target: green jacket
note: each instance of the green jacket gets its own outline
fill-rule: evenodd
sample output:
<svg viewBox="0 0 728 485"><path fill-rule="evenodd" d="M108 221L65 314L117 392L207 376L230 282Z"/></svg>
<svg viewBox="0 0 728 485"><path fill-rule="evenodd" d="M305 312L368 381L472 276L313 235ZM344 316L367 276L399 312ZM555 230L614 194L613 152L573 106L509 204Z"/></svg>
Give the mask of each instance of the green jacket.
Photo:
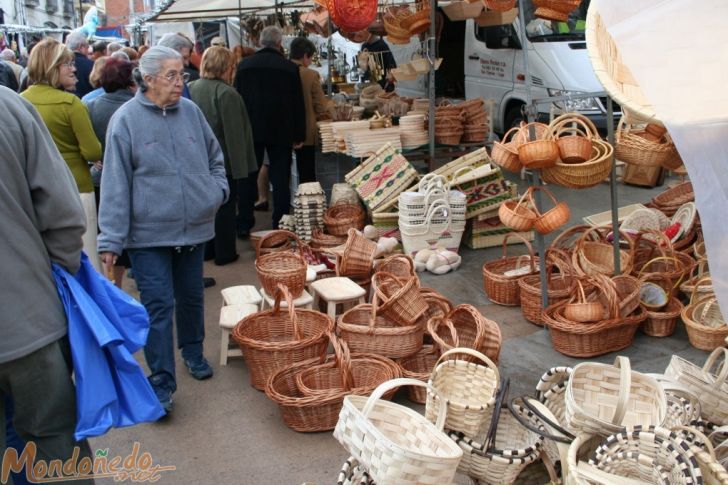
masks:
<svg viewBox="0 0 728 485"><path fill-rule="evenodd" d="M192 101L198 105L215 135L223 151L226 171L229 177L233 179L247 178L249 174L258 170L254 149L252 132L245 104L242 98L236 90L221 80L205 79L200 79L192 82L188 85Z"/></svg>
<svg viewBox="0 0 728 485"><path fill-rule="evenodd" d="M51 134L56 146L72 172L80 193L94 192L88 161L96 161L102 159L102 147L94 132L87 108L77 96L59 89L43 84L37 84L30 87L21 94L25 99L32 103L41 116Z"/></svg>

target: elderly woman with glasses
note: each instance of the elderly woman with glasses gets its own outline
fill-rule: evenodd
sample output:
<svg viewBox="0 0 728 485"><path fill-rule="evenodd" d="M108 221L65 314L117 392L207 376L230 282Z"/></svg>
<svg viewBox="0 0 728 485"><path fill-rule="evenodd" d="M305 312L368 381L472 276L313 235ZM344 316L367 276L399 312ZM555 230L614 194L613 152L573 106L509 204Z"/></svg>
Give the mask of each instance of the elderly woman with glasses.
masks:
<svg viewBox="0 0 728 485"><path fill-rule="evenodd" d="M134 71L135 80L139 88L133 98L117 110L108 125L101 184L99 251L104 265L111 267L124 249L128 250L142 302L150 315L151 325L145 349L145 358L151 373L149 379L163 407L169 412L172 408L172 393L177 391L172 321L177 327L177 344L187 368L196 380L212 377L213 370L203 355L204 325L202 268L205 242L214 237L214 221L217 210L227 200L229 191L221 148L202 112L194 103L181 97L186 76L181 55L173 49L158 46L147 50Z"/></svg>
<svg viewBox="0 0 728 485"><path fill-rule="evenodd" d="M83 238L83 248L96 268L100 269L96 246L97 221L94 189L88 163L98 161L102 154L102 147L94 132L87 108L78 97L67 91L74 91L77 81L73 52L53 38L46 38L34 47L29 58L27 69L31 86L20 95L33 104L43 119L59 151L70 168L77 185L86 216L86 231Z"/></svg>

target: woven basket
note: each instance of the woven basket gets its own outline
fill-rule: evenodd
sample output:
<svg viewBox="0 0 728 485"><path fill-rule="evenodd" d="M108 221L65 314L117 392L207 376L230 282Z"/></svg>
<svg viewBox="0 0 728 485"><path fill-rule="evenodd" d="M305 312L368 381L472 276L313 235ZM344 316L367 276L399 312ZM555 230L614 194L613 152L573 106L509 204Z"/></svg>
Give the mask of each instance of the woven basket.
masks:
<svg viewBox="0 0 728 485"><path fill-rule="evenodd" d="M728 423L728 385L725 381L728 374L728 366L724 365L728 354L728 350L724 348L716 348L709 356L702 368L674 354L665 371L665 375L692 391L700 400L702 416L709 421L715 423ZM723 360L722 367L718 365L721 356ZM714 367L718 373L714 373Z"/></svg>
<svg viewBox="0 0 728 485"><path fill-rule="evenodd" d="M371 274L374 256L377 246L375 242L369 240L352 228L348 232L348 236L346 244L342 247L330 249L336 255L336 267L338 276L346 276L352 278L368 278Z"/></svg>
<svg viewBox="0 0 728 485"><path fill-rule="evenodd" d="M578 291L573 293L571 297L564 306L564 315L567 319L582 323L596 322L603 319L604 311L602 304L596 301L587 301L583 286L580 280L576 280Z"/></svg>
<svg viewBox="0 0 728 485"><path fill-rule="evenodd" d="M240 347L247 365L250 371L251 385L257 389L263 390L269 377L276 371L288 365L319 356L324 353L328 344L327 332L333 331L334 323L328 316L317 311L294 308L292 296L284 286L280 285L275 293L275 301L273 309L260 312L247 316L236 325L232 332L232 337ZM281 297L285 298L288 308L281 309Z"/></svg>
<svg viewBox="0 0 728 485"><path fill-rule="evenodd" d="M388 40L394 44L408 44L411 36L409 30L401 26L401 20L412 14L410 9L406 6L390 6L384 8L382 19Z"/></svg>
<svg viewBox="0 0 728 485"><path fill-rule="evenodd" d="M545 193L552 201L555 206L542 214L536 209L537 218L534 222L534 227L540 234L548 234L552 232L567 223L570 217L570 211L568 206L565 201L557 202L550 190L542 186L531 187L529 196L532 206L536 208L537 205L534 199L534 192L539 191Z"/></svg>
<svg viewBox="0 0 728 485"><path fill-rule="evenodd" d="M487 297L494 303L507 306L517 306L520 302L520 293L519 280L524 277L538 272L539 259L535 256L531 245L526 238L517 233L507 233L503 239L501 258L485 263L482 270L484 290ZM508 241L511 237L515 237L523 241L528 251L528 256L507 256ZM506 276L507 272L517 270L516 276ZM519 271L524 266L530 267L527 271Z"/></svg>
<svg viewBox="0 0 728 485"><path fill-rule="evenodd" d="M375 292L372 304L360 304L346 311L339 317L337 325L339 336L347 342L348 346L352 352L372 353L392 358L400 358L415 354L423 347L423 327L416 322L410 325L403 326L377 313L378 300Z"/></svg>
<svg viewBox="0 0 728 485"><path fill-rule="evenodd" d="M654 207L660 210L668 216L674 215L678 208L684 204L695 200L695 196L692 183L688 181L676 185L669 188L651 199L651 203L655 206Z"/></svg>
<svg viewBox="0 0 728 485"><path fill-rule="evenodd" d="M518 156L518 150L513 141L508 142L509 135L512 138L518 133L519 129L518 127L513 127L505 133L501 142L494 142L491 154L491 157L494 163L506 170L513 172L520 172L522 166Z"/></svg>
<svg viewBox="0 0 728 485"><path fill-rule="evenodd" d="M487 9L499 12L506 12L514 8L516 4L516 0L482 0Z"/></svg>
<svg viewBox="0 0 728 485"><path fill-rule="evenodd" d="M694 484L702 482L702 474L697 460L688 443L676 434L667 429L653 426L652 427L630 427L611 436L597 448L589 462L578 462L577 455L579 450L590 437L582 434L571 444L568 454L568 483L576 485L599 483L613 485L621 484L646 483Z"/></svg>
<svg viewBox="0 0 728 485"><path fill-rule="evenodd" d="M654 337L666 337L672 335L683 308L682 303L674 296L670 298L666 307L658 311L647 311L647 318L642 328L645 334Z"/></svg>
<svg viewBox="0 0 728 485"><path fill-rule="evenodd" d="M310 246L315 249L329 249L340 246L346 243L347 239L346 237L342 237L326 234L319 228L313 228L310 244Z"/></svg>
<svg viewBox="0 0 728 485"><path fill-rule="evenodd" d="M525 168L534 169L541 169L553 167L558 159L559 155L559 150L558 145L551 132L547 128L539 135L537 129L536 139L531 141L527 134L531 124L522 126L519 132L519 136L525 137L525 141L518 147L518 154L520 162ZM532 124L539 125L537 123Z"/></svg>
<svg viewBox="0 0 728 485"><path fill-rule="evenodd" d="M659 167L674 157L676 152L676 148L672 142L666 143L661 143L653 141L644 137L644 130L635 130L625 115L620 120L616 131L615 144L615 156L619 160L632 165L638 165L644 167Z"/></svg>
<svg viewBox="0 0 728 485"><path fill-rule="evenodd" d="M572 255L578 239L593 226L585 225L575 225L566 229L554 238L549 247L550 248L559 250L562 253L568 256L569 265L571 262L571 255ZM590 234L591 240L597 241L601 239L599 232ZM600 231L606 231L606 227L602 227Z"/></svg>
<svg viewBox="0 0 728 485"><path fill-rule="evenodd" d="M478 351L484 354L493 362L498 364L502 341L500 329L497 323L484 317L474 306L466 304L462 304L457 306L443 318L431 318L427 324L428 332L441 352L445 352L457 347L467 347Z"/></svg>
<svg viewBox="0 0 728 485"><path fill-rule="evenodd" d="M697 297L697 289L709 279L704 277L695 284L689 304L684 307L681 312L681 317L685 325L690 343L695 347L702 350L710 351L723 346L728 335L728 326L722 316L715 296L710 294L701 297Z"/></svg>
<svg viewBox="0 0 728 485"><path fill-rule="evenodd" d="M427 394L425 417L432 422L437 415L443 402L447 408L447 417L445 425L449 430L458 431L469 437L475 437L484 425L488 425L491 418L500 380L500 376L496 365L484 355L472 349L466 348L454 348L442 354L438 360L429 380L429 385L439 392ZM454 359L442 360L457 354L464 354L475 358L476 362Z"/></svg>
<svg viewBox="0 0 728 485"><path fill-rule="evenodd" d="M707 484L728 485L728 473L725 468L718 460L713 446L709 438L700 431L691 426L676 426L671 429L681 438L686 440L690 445L690 449L694 453L704 479Z"/></svg>
<svg viewBox="0 0 728 485"><path fill-rule="evenodd" d="M413 259L407 255L394 254L396 255L389 256L376 266L376 272L386 272L398 278L408 278L416 276Z"/></svg>
<svg viewBox="0 0 728 485"><path fill-rule="evenodd" d="M256 259L255 265L259 280L265 291L268 295L274 295L279 284L286 286L294 299L301 295L305 287L306 281L306 274L307 264L302 251L302 243L296 235L287 231L284 231L288 237L295 240L300 254L296 254L289 251L276 251L265 254ZM266 239L262 237L261 242Z"/></svg>
<svg viewBox="0 0 728 485"><path fill-rule="evenodd" d="M548 248L546 252L547 288L548 304L554 304L569 299L575 287L575 280L572 275L572 271L568 255L555 248ZM520 304L523 315L529 321L537 325L543 325L542 313L543 309L540 274L532 274L518 279ZM558 274L554 275L554 268L559 270Z"/></svg>
<svg viewBox="0 0 728 485"><path fill-rule="evenodd" d="M614 262L614 250L612 244L602 240L595 241L591 240L592 234L599 234L599 228L591 228L584 232L581 237L577 240L572 257L572 263L576 272L589 276L593 276L598 274L609 275L614 275L615 271ZM633 266L634 252L635 247L633 239L620 231L621 240L627 241L630 250L620 249L619 253L620 261L620 268L622 273L629 274Z"/></svg>
<svg viewBox="0 0 728 485"><path fill-rule="evenodd" d="M604 307L609 312L605 314L605 319L609 319L630 316L640 305L640 290L641 286L640 282L637 278L627 275L621 275L610 278L603 275L595 275L595 285L599 287L598 298ZM609 313L611 310L612 297L617 303L616 307L617 313ZM608 296L614 291L614 297Z"/></svg>
<svg viewBox="0 0 728 485"><path fill-rule="evenodd" d="M639 312L628 317L601 321L588 324L580 324L568 320L564 317L562 307L566 303L562 301L548 307L543 313L544 324L549 326L550 334L554 349L565 355L582 358L593 357L620 350L629 347L633 342L635 333L646 317L646 313L641 306Z"/></svg>
<svg viewBox="0 0 728 485"><path fill-rule="evenodd" d="M612 365L588 362L576 364L567 385L566 396L566 423L570 428L582 433L596 434L604 436L620 432L624 426L640 426L661 425L665 419L667 406L664 391L655 379L631 370L629 359L619 356Z"/></svg>
<svg viewBox="0 0 728 485"><path fill-rule="evenodd" d="M341 469L337 478L337 485L375 485L365 467L363 467L355 457L351 456L346 460Z"/></svg>
<svg viewBox="0 0 728 485"><path fill-rule="evenodd" d="M411 409L379 399L386 392L399 386L430 386L414 379L395 379L379 386L368 399L356 395L345 397L339 420L334 431L334 436L350 454L356 457L368 470L374 481L378 483L417 484L432 484L451 483L463 454L461 449L442 432L446 416L446 408L442 407L434 425Z"/></svg>
<svg viewBox="0 0 728 485"><path fill-rule="evenodd" d="M334 236L346 236L350 227L361 231L364 227L365 213L362 207L358 204L352 204L345 202L340 202L329 207L324 214L323 219L324 224L328 233Z"/></svg>
<svg viewBox="0 0 728 485"><path fill-rule="evenodd" d="M377 272L372 278L372 286L380 304L376 311L381 315L401 325L406 326L415 323L426 310L428 306L420 292L419 279L414 275L402 280L387 272Z"/></svg>
<svg viewBox="0 0 728 485"><path fill-rule="evenodd" d="M417 35L428 30L430 26L430 4L429 0L417 0L415 3L415 11L409 16L401 20L400 26L408 30L411 36Z"/></svg>
<svg viewBox="0 0 728 485"><path fill-rule="evenodd" d="M520 421L527 422L532 429L543 429L543 425L537 416L519 405L511 405L512 412L503 412L501 405L505 397L508 385L506 381L501 387L496 404L493 409L491 423L473 440L460 433L451 432L450 437L464 450L463 458L458 468L459 472L484 483L504 485L513 483L518 475L530 464L539 459L543 443L543 438L528 428L523 426Z"/></svg>
<svg viewBox="0 0 728 485"><path fill-rule="evenodd" d="M587 118L582 115L571 113L560 116L553 120L550 126L558 145L560 159L565 163L569 164L576 163L582 163L591 159L593 146L592 138L598 137L598 133L592 122Z"/></svg>
<svg viewBox="0 0 728 485"><path fill-rule="evenodd" d="M499 208L498 215L502 223L516 231L523 232L531 230L533 227L538 215L529 205L530 187L521 197L518 201L509 200L502 203Z"/></svg>
<svg viewBox="0 0 728 485"><path fill-rule="evenodd" d="M560 185L565 187L579 189L592 187L600 184L610 175L612 164L613 147L609 143L595 138L592 142L592 152L591 156L587 161L580 163L566 163L558 160L553 167L542 170L542 176L544 181Z"/></svg>
<svg viewBox="0 0 728 485"><path fill-rule="evenodd" d="M402 369L402 376L406 378L416 379L422 382L428 382L431 374L438 361L439 353L435 346L431 345L424 345L420 351L410 356L398 359L398 363ZM407 387L407 395L409 400L418 404L425 404L427 399L427 394L426 389L419 387Z"/></svg>
<svg viewBox="0 0 728 485"><path fill-rule="evenodd" d="M260 239L256 245L256 258L269 253L278 252L289 251L291 247L290 231L276 230L272 230L262 237Z"/></svg>

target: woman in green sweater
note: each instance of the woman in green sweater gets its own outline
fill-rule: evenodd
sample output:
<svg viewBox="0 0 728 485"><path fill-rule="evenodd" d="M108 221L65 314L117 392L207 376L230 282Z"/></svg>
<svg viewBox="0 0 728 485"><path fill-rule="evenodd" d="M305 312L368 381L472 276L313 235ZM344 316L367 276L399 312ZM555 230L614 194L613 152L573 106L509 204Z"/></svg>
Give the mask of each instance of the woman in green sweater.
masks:
<svg viewBox="0 0 728 485"><path fill-rule="evenodd" d="M88 163L100 160L102 156L102 149L93 129L87 108L80 99L67 91L74 91L77 80L75 73L74 53L53 38L46 38L35 46L30 56L27 68L31 86L20 95L32 103L43 119L59 151L69 167L77 184L86 215L86 231L83 238L84 249L97 271L101 268L96 248L97 224L94 190Z"/></svg>

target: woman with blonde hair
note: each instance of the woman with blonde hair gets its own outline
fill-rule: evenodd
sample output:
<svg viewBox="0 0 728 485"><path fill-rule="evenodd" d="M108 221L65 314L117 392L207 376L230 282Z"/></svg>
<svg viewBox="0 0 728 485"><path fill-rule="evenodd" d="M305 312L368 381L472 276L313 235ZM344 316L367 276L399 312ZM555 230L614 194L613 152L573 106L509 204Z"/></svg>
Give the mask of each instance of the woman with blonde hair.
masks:
<svg viewBox="0 0 728 485"><path fill-rule="evenodd" d="M109 58L109 56L103 56L95 59L93 67L89 76L89 82L94 89L82 97L81 99L84 104L88 105L89 102L105 93L99 82L101 73Z"/></svg>
<svg viewBox="0 0 728 485"><path fill-rule="evenodd" d="M29 58L27 69L31 86L20 95L32 103L43 119L59 151L70 168L77 185L86 216L86 231L83 237L84 249L97 271L101 269L96 247L97 219L94 189L87 161L95 162L101 159L102 153L101 145L94 132L87 108L78 97L68 91L74 90L77 82L73 52L53 38L46 38L34 47Z"/></svg>
<svg viewBox="0 0 728 485"><path fill-rule="evenodd" d="M223 265L237 260L235 227L236 215L236 197L240 199L245 212L240 215L248 224L248 230L252 229L254 222L253 210L255 189L255 174L257 166L253 145L252 132L245 105L241 96L231 85L233 76L237 66L234 54L229 49L219 46L214 46L207 49L202 56L200 68L201 78L189 84L191 99L198 105L212 129L223 151L228 184L231 190L230 199L218 210L215 220L215 238L206 245L206 258L215 260L215 264Z"/></svg>

